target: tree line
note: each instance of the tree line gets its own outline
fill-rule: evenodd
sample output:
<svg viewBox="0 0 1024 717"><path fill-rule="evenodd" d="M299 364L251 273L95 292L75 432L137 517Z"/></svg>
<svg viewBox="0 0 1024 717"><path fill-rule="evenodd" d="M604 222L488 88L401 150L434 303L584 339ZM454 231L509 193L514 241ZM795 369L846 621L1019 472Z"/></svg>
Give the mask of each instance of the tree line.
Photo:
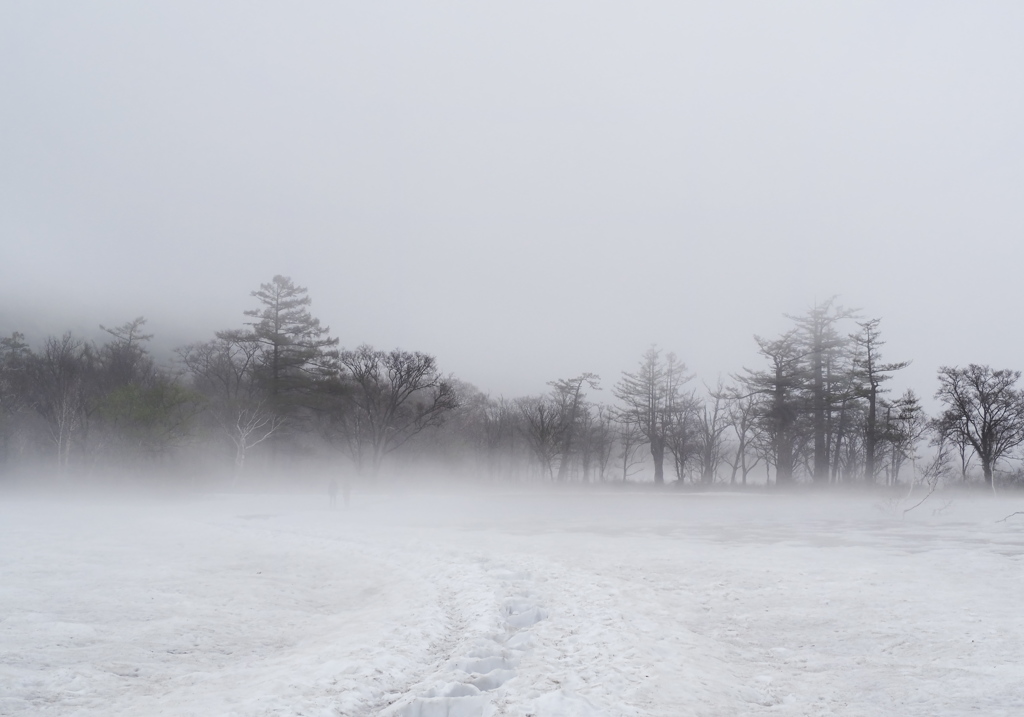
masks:
<svg viewBox="0 0 1024 717"><path fill-rule="evenodd" d="M70 476L114 471L151 472L154 467L198 473L228 466L235 483L258 471L283 473L297 466L319 465L371 479L383 473L430 469L489 480L568 482L652 481L703 484L894 484L914 478L916 461L925 453L959 480L1018 481L1014 452L1024 443L1024 392L1017 386L1021 372L974 364L938 370L939 415L928 417L912 389L892 397L886 383L910 362L884 360L880 319L866 319L830 300L790 318L792 328L776 338L754 337L762 363L712 385L698 382L676 355L652 345L611 387L612 402L595 400L602 378L590 372L552 380L543 395L496 398L442 371L433 356L422 352L378 349L367 345L345 350L311 312L308 291L282 275L251 292L255 304L239 327L217 331L210 339L178 347L171 362L161 366L152 355L144 317L104 330L103 342L87 341L68 332L31 347L20 332L0 339L0 468L6 474L40 465Z"/></svg>

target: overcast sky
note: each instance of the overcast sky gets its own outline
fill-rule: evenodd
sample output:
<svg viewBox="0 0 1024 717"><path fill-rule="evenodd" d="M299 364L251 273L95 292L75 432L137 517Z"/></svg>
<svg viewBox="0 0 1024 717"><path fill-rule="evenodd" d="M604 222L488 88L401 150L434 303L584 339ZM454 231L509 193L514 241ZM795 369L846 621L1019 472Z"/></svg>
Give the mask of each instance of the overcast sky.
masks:
<svg viewBox="0 0 1024 717"><path fill-rule="evenodd" d="M546 381L594 370L609 388L652 342L674 351L707 381L759 362L752 334L775 335L788 326L783 314L799 313L830 296L882 319L888 360L915 360L898 384L931 396L937 365L975 362L1024 369L1024 2L509 2L505 3L283 2L52 3L10 1L0 4L0 332L90 331L142 315L165 345L209 338L216 329L240 326L257 285L283 273L309 289L314 313L350 348L362 343L432 352L443 368L493 394L540 393Z"/></svg>

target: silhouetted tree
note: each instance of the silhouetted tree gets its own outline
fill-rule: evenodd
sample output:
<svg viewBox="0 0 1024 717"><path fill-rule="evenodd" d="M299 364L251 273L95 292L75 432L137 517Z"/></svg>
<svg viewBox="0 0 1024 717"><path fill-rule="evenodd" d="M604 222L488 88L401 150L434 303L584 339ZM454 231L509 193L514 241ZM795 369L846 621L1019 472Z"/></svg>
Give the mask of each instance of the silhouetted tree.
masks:
<svg viewBox="0 0 1024 717"><path fill-rule="evenodd" d="M971 447L981 463L985 483L993 485L993 471L997 463L1013 449L1024 443L1024 393L1015 386L1022 373L1011 370L994 370L988 366L971 364L965 368L943 366L938 373L940 386L935 395L946 407L935 426L941 436L959 438Z"/></svg>
<svg viewBox="0 0 1024 717"><path fill-rule="evenodd" d="M622 470L622 482L624 483L641 470L643 465L643 460L637 456L639 449L644 445L645 439L636 423L616 421L617 428L616 433L619 449L618 458L621 462Z"/></svg>
<svg viewBox="0 0 1024 717"><path fill-rule="evenodd" d="M708 389L709 400L704 401L697 411L696 421L701 483L710 484L714 482L723 456L724 446L723 437L730 424L727 403L727 394L720 380L714 389Z"/></svg>
<svg viewBox="0 0 1024 717"><path fill-rule="evenodd" d="M618 415L619 421L635 425L650 447L654 468L654 483L664 484L664 457L673 425L681 427L680 412L682 407L680 387L691 378L686 372L686 368L671 352L663 362L660 350L653 346L643 354L638 371L634 373L624 372L612 393L622 402Z"/></svg>
<svg viewBox="0 0 1024 717"><path fill-rule="evenodd" d="M524 449L520 434L521 418L514 401L500 397L496 399L489 399L484 407L482 414L483 433L486 446L490 474L494 476L503 475L508 478L518 476L521 465L521 455Z"/></svg>
<svg viewBox="0 0 1024 717"><path fill-rule="evenodd" d="M694 391L684 392L679 391L666 432L666 447L672 458L675 475L679 481L684 481L694 468L699 473L702 468L702 448L700 428L702 405Z"/></svg>
<svg viewBox="0 0 1024 717"><path fill-rule="evenodd" d="M592 462L596 465L598 481L607 479L608 465L611 460L611 454L615 446L615 434L614 421L611 410L606 406L599 405L592 408L588 406L585 436L586 447L584 451L584 481L589 479L588 469Z"/></svg>
<svg viewBox="0 0 1024 717"><path fill-rule="evenodd" d="M284 416L304 401L313 390L315 383L328 377L334 369L338 339L329 337L329 327L321 327L319 319L314 318L309 311L311 301L306 288L295 285L289 277L275 275L270 283L263 284L251 294L261 303L261 308L246 311L244 315L257 319L250 323L253 338L260 347L256 376L265 389L271 409Z"/></svg>
<svg viewBox="0 0 1024 717"><path fill-rule="evenodd" d="M755 446L759 406L757 399L762 398L751 395L744 395L740 389L734 388L729 392L727 408L729 423L733 430L736 440L736 450L732 459L724 458L731 469L730 484L735 484L737 473L740 473L742 485L746 485L749 474L761 459L756 450L751 450Z"/></svg>
<svg viewBox="0 0 1024 717"><path fill-rule="evenodd" d="M858 383L859 393L867 400L867 409L864 426L864 477L867 482L874 482L876 473L877 446L881 435L878 423L878 400L880 395L886 391L880 387L884 382L890 379L892 373L907 367L911 362L881 363L880 348L886 343L881 341L878 327L881 319L876 318L858 324L861 330L850 337L860 349L853 363L853 375Z"/></svg>
<svg viewBox="0 0 1024 717"><path fill-rule="evenodd" d="M886 450L888 459L886 468L888 483L898 484L901 467L906 460L914 460L916 456L916 446L921 441L928 429L927 417L914 390L909 389L893 402L882 401L882 437Z"/></svg>
<svg viewBox="0 0 1024 717"><path fill-rule="evenodd" d="M118 387L145 382L154 373L155 365L146 348L146 343L153 338L153 334L143 333L143 328L147 321L144 317L138 317L115 328L108 328L100 324L100 328L113 338L97 351L99 381L105 390L112 390Z"/></svg>
<svg viewBox="0 0 1024 717"><path fill-rule="evenodd" d="M553 464L560 452L561 436L565 423L560 406L549 396L518 398L517 406L522 420L521 424L523 433L540 468L542 474L551 480L555 479Z"/></svg>
<svg viewBox="0 0 1024 717"><path fill-rule="evenodd" d="M249 451L273 436L281 426L283 420L269 405L267 392L257 377L262 345L252 333L244 331L221 331L213 341L189 345L178 349L177 353L191 376L194 388L206 398L206 406L214 423L234 448L234 482L238 481L244 470Z"/></svg>
<svg viewBox="0 0 1024 717"><path fill-rule="evenodd" d="M807 403L812 425L813 456L812 477L817 482L827 482L830 477L830 433L832 412L845 398L846 392L833 390L836 385L849 385L842 378L843 371L840 366L848 339L838 331L837 324L842 320L855 316L855 312L836 306L833 297L821 304L817 304L804 315L792 317L797 327L797 337L803 348L802 353L806 357L804 389L807 393Z"/></svg>
<svg viewBox="0 0 1024 717"><path fill-rule="evenodd" d="M584 384L593 390L599 390L599 376L592 373L584 373L571 379L561 379L548 383L552 388L552 397L558 408L558 412L563 424L559 432L560 452L561 456L557 477L558 482L567 481L569 468L573 454L581 411L585 404L586 395L583 391Z"/></svg>
<svg viewBox="0 0 1024 717"><path fill-rule="evenodd" d="M806 380L806 374L803 369L804 348L797 342L795 332L791 331L776 340L769 340L755 336L760 352L769 362L769 368L761 371L746 370L741 378L746 396L759 396L763 399L757 401L759 421L764 438L765 456L776 469L776 485L790 484L794 479L795 458L797 435L797 420L803 401L801 394Z"/></svg>
<svg viewBox="0 0 1024 717"><path fill-rule="evenodd" d="M354 350L341 352L339 356L340 386L333 408L328 415L332 436L341 440L361 473L377 476L384 457L398 449L426 428L439 425L445 420L447 414L458 406L458 396L450 380L439 372L434 357L423 353L397 350L386 352L364 345Z"/></svg>

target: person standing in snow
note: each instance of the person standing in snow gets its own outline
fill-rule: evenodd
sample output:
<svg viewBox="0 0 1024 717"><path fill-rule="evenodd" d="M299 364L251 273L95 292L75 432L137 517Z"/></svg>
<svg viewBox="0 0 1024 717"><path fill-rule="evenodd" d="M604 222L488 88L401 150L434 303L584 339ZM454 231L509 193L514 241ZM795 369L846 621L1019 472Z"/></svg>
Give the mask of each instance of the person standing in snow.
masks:
<svg viewBox="0 0 1024 717"><path fill-rule="evenodd" d="M331 478L328 487L328 491L330 502L330 507L332 508L336 507L336 498L338 490L338 484L336 478ZM346 494L346 504L347 502L347 492Z"/></svg>

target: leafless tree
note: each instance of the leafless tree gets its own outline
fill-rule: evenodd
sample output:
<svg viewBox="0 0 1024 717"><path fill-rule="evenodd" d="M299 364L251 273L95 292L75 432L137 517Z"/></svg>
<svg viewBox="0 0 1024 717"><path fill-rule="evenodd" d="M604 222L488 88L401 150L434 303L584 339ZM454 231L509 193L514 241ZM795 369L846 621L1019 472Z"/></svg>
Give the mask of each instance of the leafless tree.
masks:
<svg viewBox="0 0 1024 717"><path fill-rule="evenodd" d="M558 413L564 422L559 432L561 455L557 477L558 482L567 481L569 466L573 455L581 410L585 405L586 394L582 391L585 385L592 390L599 390L599 376L590 372L568 379L561 379L548 383L552 388L552 397L558 407Z"/></svg>
<svg viewBox="0 0 1024 717"><path fill-rule="evenodd" d="M283 419L276 414L266 409L264 401L260 400L253 403L236 404L230 415L233 421L229 435L235 447L235 470L233 482L237 482L245 467L245 461L248 451L271 437L281 426Z"/></svg>
<svg viewBox="0 0 1024 717"><path fill-rule="evenodd" d="M529 446L541 469L541 473L551 480L555 479L553 464L560 452L561 433L564 429L565 422L558 404L548 396L525 397L518 400L517 405L522 421L522 428Z"/></svg>
<svg viewBox="0 0 1024 717"><path fill-rule="evenodd" d="M41 352L32 359L30 368L33 387L33 404L37 412L45 419L56 450L56 461L58 468L67 468L70 460L71 446L83 423L84 395L87 373L91 370L92 353L88 345L68 332L59 337L48 337Z"/></svg>
<svg viewBox="0 0 1024 717"><path fill-rule="evenodd" d="M723 437L730 425L726 391L720 379L714 389L707 387L709 399L703 402L697 410L696 423L701 481L705 484L713 483L717 475L719 466L723 459L724 445Z"/></svg>
<svg viewBox="0 0 1024 717"><path fill-rule="evenodd" d="M633 476L640 472L644 462L642 458L637 455L639 451L645 444L645 439L636 423L632 422L617 422L617 437L620 451L618 455L622 468L622 483L627 482Z"/></svg>
<svg viewBox="0 0 1024 717"><path fill-rule="evenodd" d="M442 424L448 413L459 405L458 396L451 380L440 373L434 357L423 353L398 350L387 352L363 345L354 350L342 351L339 356L340 371L340 387L329 415L332 436L342 441L361 474L377 476L384 458L405 445L425 429Z"/></svg>
<svg viewBox="0 0 1024 717"><path fill-rule="evenodd" d="M915 459L917 454L917 446L928 430L928 422L919 400L914 392L909 389L896 400L892 402L882 401L882 438L887 452L887 482L891 485L898 484L900 471L905 461Z"/></svg>
<svg viewBox="0 0 1024 717"><path fill-rule="evenodd" d="M243 331L218 332L216 340L186 346L176 350L179 358L192 378L193 387L206 398L208 410L215 423L234 447L234 483L239 480L245 468L247 455L251 449L269 439L280 429L285 420L268 405L268 398L256 376L261 348L259 342L251 333Z"/></svg>
<svg viewBox="0 0 1024 717"><path fill-rule="evenodd" d="M587 406L584 430L584 446L581 451L584 474L584 481L589 481L591 465L596 469L597 480L606 481L607 472L615 442L614 423L611 410L606 406L600 404L592 407Z"/></svg>
<svg viewBox="0 0 1024 717"><path fill-rule="evenodd" d="M503 475L507 478L517 477L520 466L519 453L523 450L520 446L519 433L520 416L514 402L500 396L498 399L489 401L484 411L484 432L490 468L492 476Z"/></svg>
<svg viewBox="0 0 1024 717"><path fill-rule="evenodd" d="M902 500L902 510L901 517L904 517L910 512L921 506L935 493L942 483L948 471L949 457L949 448L947 443L940 439L936 446L935 454L919 475L915 475L912 479L907 493ZM915 489L919 486L923 487L925 491L924 495L914 495Z"/></svg>
<svg viewBox="0 0 1024 717"><path fill-rule="evenodd" d="M1024 393L1015 386L1022 373L1011 370L994 370L988 366L971 364L965 368L943 366L938 373L940 387L934 396L947 406L935 425L941 436L961 441L970 446L981 463L985 482L993 487L993 471L997 463L1013 449L1024 443Z"/></svg>
<svg viewBox="0 0 1024 717"><path fill-rule="evenodd" d="M730 483L734 484L739 473L742 485L746 485L749 474L762 459L755 449L756 436L759 407L754 396L741 393L737 388L730 393L728 400L728 419L734 433L736 450L731 460L727 458L724 459L730 467Z"/></svg>

